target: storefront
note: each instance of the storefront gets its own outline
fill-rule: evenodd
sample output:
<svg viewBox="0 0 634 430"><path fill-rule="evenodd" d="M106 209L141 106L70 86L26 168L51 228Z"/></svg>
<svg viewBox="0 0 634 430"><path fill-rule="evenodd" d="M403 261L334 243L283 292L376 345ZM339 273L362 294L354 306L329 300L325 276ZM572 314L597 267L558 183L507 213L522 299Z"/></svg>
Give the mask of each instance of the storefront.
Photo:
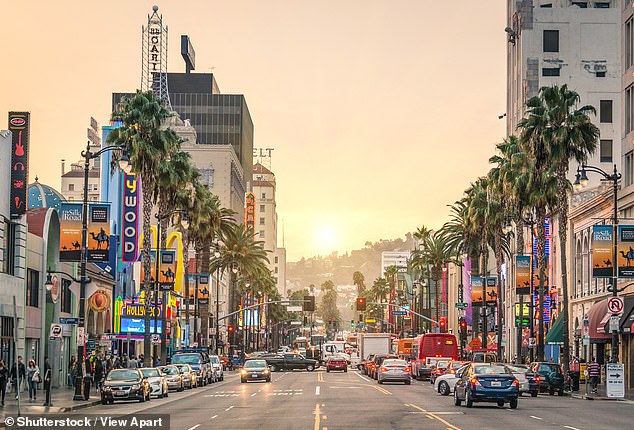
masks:
<svg viewBox="0 0 634 430"><path fill-rule="evenodd" d="M603 364L610 360L611 353L611 343L612 335L606 333L606 324L608 324L611 314L608 310L607 305L607 297L593 304L587 314L589 339L590 347L585 358L588 362L593 356L599 364Z"/></svg>
<svg viewBox="0 0 634 430"><path fill-rule="evenodd" d="M624 296L624 312L620 321L621 343L621 359L625 366L626 384L626 389L630 389L634 388L634 295Z"/></svg>

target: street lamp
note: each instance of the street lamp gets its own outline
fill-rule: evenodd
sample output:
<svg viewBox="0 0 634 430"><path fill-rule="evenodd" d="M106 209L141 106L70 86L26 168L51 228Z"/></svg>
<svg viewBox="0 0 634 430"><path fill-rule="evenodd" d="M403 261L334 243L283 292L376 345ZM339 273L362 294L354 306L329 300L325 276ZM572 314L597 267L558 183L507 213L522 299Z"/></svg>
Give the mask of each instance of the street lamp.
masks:
<svg viewBox="0 0 634 430"><path fill-rule="evenodd" d="M216 310L215 315L216 319L215 324L215 345L216 355L220 355L220 345L219 320L219 311L220 299L219 294L220 276L220 267L218 266L216 273ZM219 259L221 255L220 251L220 247L217 242L214 246L214 258Z"/></svg>
<svg viewBox="0 0 634 430"><path fill-rule="evenodd" d="M618 246L617 242L618 228L618 183L622 176L617 170L616 164L614 164L613 173L610 174L597 167L584 164L577 168L576 179L573 185L577 191L578 191L588 184L587 172L592 172L597 173L602 176L604 180L612 182L613 190L613 212L612 221L613 231L612 235L613 245L612 285L609 288L613 297L617 297L618 290L617 285L618 276L617 267L618 252L617 251ZM618 363L618 330L612 330L612 341L611 346L612 350L611 359L612 363ZM564 296L564 300L562 304L562 310L564 317L564 340L567 345L568 327L567 302L567 297Z"/></svg>

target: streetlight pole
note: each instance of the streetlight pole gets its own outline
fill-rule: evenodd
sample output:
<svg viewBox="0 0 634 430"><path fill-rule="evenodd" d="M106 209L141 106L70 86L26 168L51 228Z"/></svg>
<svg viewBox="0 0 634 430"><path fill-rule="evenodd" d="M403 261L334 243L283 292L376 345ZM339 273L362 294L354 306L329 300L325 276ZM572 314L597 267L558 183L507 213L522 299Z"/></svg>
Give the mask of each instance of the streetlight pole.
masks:
<svg viewBox="0 0 634 430"><path fill-rule="evenodd" d="M617 263L618 255L618 182L622 176L617 170L616 164L614 164L613 173L610 174L597 167L583 164L577 170L576 179L574 183L575 189L579 190L588 183L587 172L599 173L605 180L612 182L613 190L613 206L612 223L613 229L612 238L613 242L612 273L612 284L609 288L613 297L617 297L619 291L617 287L618 275ZM618 330L612 330L611 355L611 363L618 363ZM562 311L564 315L564 334L565 350L567 347L569 334L568 330L567 297L564 297L562 304Z"/></svg>
<svg viewBox="0 0 634 430"><path fill-rule="evenodd" d="M219 308L220 298L219 294L220 280L220 267L218 266L216 273L216 296L215 319L215 347L216 355L220 355L220 343L219 320ZM220 248L217 242L215 245L214 257L217 259L221 257Z"/></svg>

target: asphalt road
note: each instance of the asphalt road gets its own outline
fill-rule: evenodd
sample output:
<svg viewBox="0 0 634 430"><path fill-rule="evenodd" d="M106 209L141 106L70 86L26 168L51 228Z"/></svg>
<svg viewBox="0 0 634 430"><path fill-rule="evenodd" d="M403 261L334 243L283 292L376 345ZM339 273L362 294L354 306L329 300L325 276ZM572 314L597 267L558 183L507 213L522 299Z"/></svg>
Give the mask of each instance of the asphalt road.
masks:
<svg viewBox="0 0 634 430"><path fill-rule="evenodd" d="M516 410L498 407L494 404L476 404L472 409L454 406L452 396L443 397L434 392L431 383L413 381L412 385L392 384L380 385L355 371L336 373L319 370L314 372L293 372L273 373L273 383L257 382L241 384L237 373L227 372L224 382L180 393L171 393L167 399L154 399L148 403L121 403L91 408L89 413L110 414L170 413L171 430L236 429L305 429L309 430L358 429L414 429L445 430L472 429L567 429L571 430L600 429L633 429L634 406L633 402L592 401L545 395L536 398L522 397Z"/></svg>

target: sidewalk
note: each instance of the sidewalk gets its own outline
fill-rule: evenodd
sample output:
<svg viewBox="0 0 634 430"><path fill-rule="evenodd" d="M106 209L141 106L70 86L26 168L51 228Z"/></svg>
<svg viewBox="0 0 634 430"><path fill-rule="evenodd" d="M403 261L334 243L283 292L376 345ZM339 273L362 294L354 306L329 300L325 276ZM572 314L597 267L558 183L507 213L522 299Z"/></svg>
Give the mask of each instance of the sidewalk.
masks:
<svg viewBox="0 0 634 430"><path fill-rule="evenodd" d="M28 390L24 390L20 392L20 411L21 415L32 414L57 414L91 407L100 403L100 396L98 390L93 387L91 388L90 399L87 401L73 401L74 392L74 388L65 386L51 389L51 402L53 406L47 407L43 406L46 398L46 394L44 390L38 390L37 395L37 401L29 401ZM18 410L18 402L15 398L15 392L13 390L5 395L5 405L0 407L0 427L4 427L4 423L6 415L16 415Z"/></svg>
<svg viewBox="0 0 634 430"><path fill-rule="evenodd" d="M588 400L600 400L621 401L625 401L634 404L634 392L630 390L631 391L626 391L626 395L624 399L607 397L605 384L598 384L597 389L597 393L593 393L589 384L588 383L586 392L586 385L580 382L579 391L572 392L568 392L569 395L574 398Z"/></svg>

